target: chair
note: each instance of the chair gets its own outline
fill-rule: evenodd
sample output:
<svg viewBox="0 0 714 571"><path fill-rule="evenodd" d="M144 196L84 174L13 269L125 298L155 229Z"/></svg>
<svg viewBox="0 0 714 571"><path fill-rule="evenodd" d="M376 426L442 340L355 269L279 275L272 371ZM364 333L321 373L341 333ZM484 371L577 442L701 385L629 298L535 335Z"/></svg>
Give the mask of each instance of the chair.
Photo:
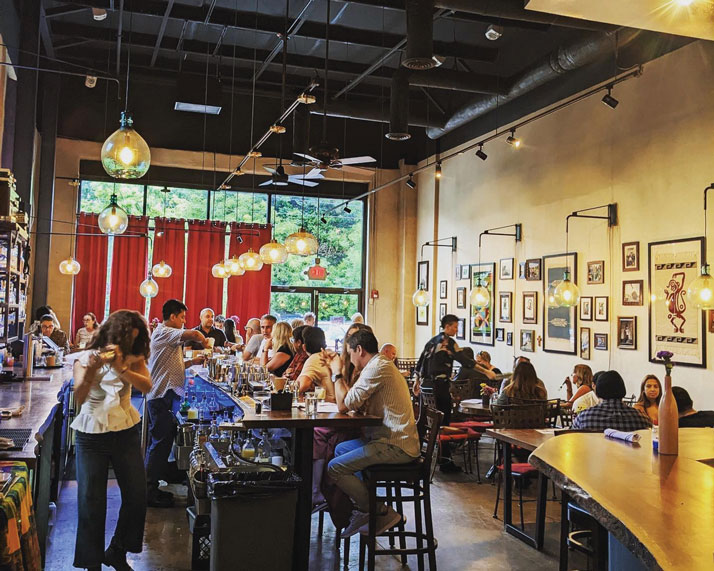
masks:
<svg viewBox="0 0 714 571"><path fill-rule="evenodd" d="M436 555L437 541L434 537L432 519L430 493L430 464L437 445L443 413L430 407L424 407L418 426L422 448L421 457L407 464L383 465L374 465L364 469L362 473L369 491L370 514L368 535L360 535L360 569L364 568L366 551L367 567L371 571L375 568L375 559L377 555L400 555L402 565L406 565L408 555L417 555L418 567L420 571L424 570L424 555L428 556L428 564L431 571L436 571ZM390 538L390 547L385 549L377 549L376 540L376 507L379 500L396 504L398 512L402 513L401 506L406 502L413 502L415 531L407 531L403 523L395 529L382 533L383 536ZM407 539L414 539L415 547L407 547ZM399 548L393 545L392 539L399 539ZM378 495L378 489L385 489L384 495ZM403 494L407 490L412 492L407 495Z"/></svg>
<svg viewBox="0 0 714 571"><path fill-rule="evenodd" d="M633 407L637 400L637 398L635 395L631 395L630 397L626 397L622 399L622 402L628 406Z"/></svg>
<svg viewBox="0 0 714 571"><path fill-rule="evenodd" d="M415 368L418 361L418 359L413 358L405 359L401 358L397 358L396 365L399 371L403 373L408 372L410 379L412 376Z"/></svg>

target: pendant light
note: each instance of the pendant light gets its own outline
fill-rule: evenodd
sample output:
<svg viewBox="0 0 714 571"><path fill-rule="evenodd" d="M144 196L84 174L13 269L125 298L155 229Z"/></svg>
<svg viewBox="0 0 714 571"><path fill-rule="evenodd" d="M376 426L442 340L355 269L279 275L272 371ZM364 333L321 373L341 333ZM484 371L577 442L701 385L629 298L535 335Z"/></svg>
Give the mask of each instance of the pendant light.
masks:
<svg viewBox="0 0 714 571"><path fill-rule="evenodd" d="M701 310L714 309L714 280L709 272L709 265L706 260L706 251L705 249L700 275L692 281L687 290L687 298L696 308ZM704 246L706 249L707 227L707 220L706 216L707 208L707 191L714 188L714 183L704 189Z"/></svg>
<svg viewBox="0 0 714 571"><path fill-rule="evenodd" d="M121 113L120 128L110 135L104 142L101 152L101 161L104 169L112 178L133 179L142 177L150 168L151 155L149 147L146 142L133 127L133 119L128 109L131 45L129 43L127 63L126 87L124 109Z"/></svg>
<svg viewBox="0 0 714 571"><path fill-rule="evenodd" d="M480 274L477 279L476 287L472 289L470 296L470 304L478 310L488 307L490 303L490 293L486 287L482 284ZM481 239L479 236L479 269L481 266Z"/></svg>
<svg viewBox="0 0 714 571"><path fill-rule="evenodd" d="M139 290L141 295L146 298L154 298L158 294L159 288L157 282L153 280L152 275L148 274L147 279L140 284Z"/></svg>
<svg viewBox="0 0 714 571"><path fill-rule="evenodd" d="M220 279L224 279L230 277L230 272L224 261L213 264L211 272L213 277Z"/></svg>
<svg viewBox="0 0 714 571"><path fill-rule="evenodd" d="M172 267L162 259L159 263L154 265L152 269L152 276L159 278L169 278L172 274ZM165 225L166 214L166 197L169 191L168 187L165 186L161 191L163 194L163 215L164 223ZM165 235L165 226L164 227L164 231L157 231L156 236L159 237Z"/></svg>
<svg viewBox="0 0 714 571"><path fill-rule="evenodd" d="M430 303L430 298L428 294L429 293L425 291L423 283L412 296L412 302L415 307L427 307Z"/></svg>
<svg viewBox="0 0 714 571"><path fill-rule="evenodd" d="M110 204L98 215L98 225L100 229L104 234L115 235L121 234L125 232L128 226L128 213L118 205L116 193L112 193L110 200Z"/></svg>
<svg viewBox="0 0 714 571"><path fill-rule="evenodd" d="M231 276L240 276L245 274L245 269L241 263L238 257L234 256L225 262L225 266Z"/></svg>
<svg viewBox="0 0 714 571"><path fill-rule="evenodd" d="M555 286L551 285L547 288L546 297L546 303L548 308L554 308L559 306L556 300L555 293Z"/></svg>
<svg viewBox="0 0 714 571"><path fill-rule="evenodd" d="M273 239L261 247L259 252L262 262L266 264L281 264L286 262L288 256L288 252L285 246Z"/></svg>
<svg viewBox="0 0 714 571"><path fill-rule="evenodd" d="M263 266L263 262L260 255L252 250L252 248L249 248L248 251L240 255L238 259L241 265L245 271L260 271Z"/></svg>
<svg viewBox="0 0 714 571"><path fill-rule="evenodd" d="M81 267L79 263L71 256L59 263L59 270L61 274L68 275L77 275L80 271Z"/></svg>
<svg viewBox="0 0 714 571"><path fill-rule="evenodd" d="M580 293L578 286L571 281L571 272L569 266L567 266L567 257L569 252L568 247L568 241L569 231L566 222L566 250L565 254L566 262L566 267L563 274L563 280L554 287L554 296L555 304L559 307L574 307L579 303Z"/></svg>

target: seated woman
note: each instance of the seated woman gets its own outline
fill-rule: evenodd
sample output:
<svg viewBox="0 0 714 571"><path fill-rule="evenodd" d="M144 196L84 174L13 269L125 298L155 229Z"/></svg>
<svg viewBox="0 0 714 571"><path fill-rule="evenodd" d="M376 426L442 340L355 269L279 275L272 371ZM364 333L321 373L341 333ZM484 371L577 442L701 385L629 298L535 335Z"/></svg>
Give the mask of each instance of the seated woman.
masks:
<svg viewBox="0 0 714 571"><path fill-rule="evenodd" d="M568 400L562 403L561 406L570 408L574 411L579 412L597 404L599 402L594 392L593 383L593 374L591 368L585 364L579 364L574 367L572 375L565 379ZM575 383L577 389L574 395L572 384Z"/></svg>
<svg viewBox="0 0 714 571"><path fill-rule="evenodd" d="M292 329L288 323L284 321L280 321L273 326L272 337L266 341L264 348L260 356L260 364L277 377L281 377L288 368L293 358L295 352L291 341L292 333ZM276 348L272 358L269 358L269 349Z"/></svg>
<svg viewBox="0 0 714 571"><path fill-rule="evenodd" d="M227 318L224 323L224 333L229 344L233 345L235 349L242 350L244 346L244 342L242 336L236 330L236 325L235 321L231 318Z"/></svg>
<svg viewBox="0 0 714 571"><path fill-rule="evenodd" d="M87 312L83 317L84 326L77 331L74 342L74 348L83 349L89 345L98 331L99 325L95 314L91 312Z"/></svg>
<svg viewBox="0 0 714 571"><path fill-rule="evenodd" d="M534 366L529 362L521 362L516 367L510 382L499 395L496 404L499 405L505 405L509 404L509 399L513 398L524 399L547 399L547 391L542 382L538 379Z"/></svg>
<svg viewBox="0 0 714 571"><path fill-rule="evenodd" d="M641 384L641 392L638 401L634 404L634 408L647 415L655 426L658 424L658 408L662 393L662 389L659 379L654 375L650 374L645 377Z"/></svg>

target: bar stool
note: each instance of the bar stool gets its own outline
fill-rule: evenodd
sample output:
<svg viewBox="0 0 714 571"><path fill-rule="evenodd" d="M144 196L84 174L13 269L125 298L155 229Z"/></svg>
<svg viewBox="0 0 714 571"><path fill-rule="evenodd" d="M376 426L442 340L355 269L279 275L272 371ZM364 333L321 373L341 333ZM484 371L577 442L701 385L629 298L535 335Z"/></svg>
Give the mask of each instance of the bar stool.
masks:
<svg viewBox="0 0 714 571"><path fill-rule="evenodd" d="M362 472L369 491L369 531L367 535L360 535L360 569L364 568L366 551L368 569L372 571L375 567L375 556L380 555L399 555L404 566L408 555L417 555L418 567L420 571L424 570L424 555L428 555L429 569L436 571L436 554L437 542L433 535L433 528L430 495L430 470L431 462L436 446L443 413L424 406L418 425L422 447L422 454L417 460L404 464L393 464L375 465L365 468ZM410 502L414 504L414 519L415 531L407 531L403 522L395 529L384 532L381 536L399 539L399 547L394 546L392 540L388 549L376 549L376 512L378 500L396 504L396 509L401 513L402 504ZM414 539L415 547L407 547L407 538ZM378 495L378 489L385 489L384 495ZM410 494L405 494L405 490L411 490Z"/></svg>

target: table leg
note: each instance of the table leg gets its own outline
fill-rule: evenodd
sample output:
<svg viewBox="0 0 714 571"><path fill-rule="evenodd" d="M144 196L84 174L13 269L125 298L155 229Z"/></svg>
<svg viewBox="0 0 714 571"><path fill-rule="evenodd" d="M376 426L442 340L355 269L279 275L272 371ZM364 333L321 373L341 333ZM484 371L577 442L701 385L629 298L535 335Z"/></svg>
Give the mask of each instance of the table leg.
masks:
<svg viewBox="0 0 714 571"><path fill-rule="evenodd" d="M536 511L536 525L535 546L537 550L543 550L545 529L545 520L547 501L547 493L548 479L543 473L539 472L538 479L538 483Z"/></svg>
<svg viewBox="0 0 714 571"><path fill-rule="evenodd" d="M503 443L504 487L504 528L506 532L514 536L532 547L541 550L543 545L545 519L545 505L547 489L547 479L542 477L539 473L538 487L535 537L530 536L518 527L512 524L512 478L511 474L512 460L512 454L511 445L504 441Z"/></svg>
<svg viewBox="0 0 714 571"><path fill-rule="evenodd" d="M299 489L294 534L294 544L293 571L303 571L309 569L309 558L311 531L312 485L313 428L298 428L296 432L295 457L294 467L296 472L302 479L302 483Z"/></svg>
<svg viewBox="0 0 714 571"><path fill-rule="evenodd" d="M507 530L512 526L512 474L511 470L512 462L512 454L511 445L503 440L503 461L504 468L503 472L504 490L504 525Z"/></svg>
<svg viewBox="0 0 714 571"><path fill-rule="evenodd" d="M569 496L561 489L561 513L559 559L559 571L567 571L568 563L568 548L567 541L569 532L568 511Z"/></svg>

